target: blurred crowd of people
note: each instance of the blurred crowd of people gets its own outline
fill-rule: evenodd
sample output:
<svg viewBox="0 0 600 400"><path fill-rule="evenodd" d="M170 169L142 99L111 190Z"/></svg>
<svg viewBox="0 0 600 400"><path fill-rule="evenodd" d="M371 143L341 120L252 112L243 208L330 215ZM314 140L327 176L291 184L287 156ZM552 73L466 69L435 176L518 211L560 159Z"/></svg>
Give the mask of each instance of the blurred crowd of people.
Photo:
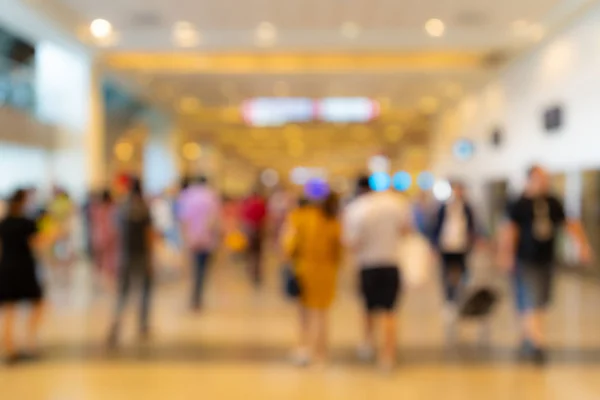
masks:
<svg viewBox="0 0 600 400"><path fill-rule="evenodd" d="M19 189L11 196L0 224L0 306L2 310L2 343L5 356L10 363L37 356L36 338L44 308L45 276L40 270L50 270L60 284L69 285L69 272L80 258L73 227L76 215L82 216L86 251L100 282L102 291L114 294L115 306L107 340L110 347L119 345L122 316L133 286L140 287L139 334L144 341L151 336L151 300L159 271L178 277L187 267L191 273L189 307L194 312L202 312L208 272L217 252L224 248L235 258L245 261L249 281L257 291L264 285L266 254L271 251L282 264L283 289L299 304L299 342L292 359L299 365L326 362L328 355L328 312L335 300L340 266L354 265L363 306L363 343L359 346L358 355L362 360L376 360L382 369L388 371L394 367L396 354L396 310L407 278L400 265L399 243L416 234L428 243L419 263L439 261L448 338L452 340L466 300L465 288L469 279L469 255L480 243L492 243L491 235L486 234L462 183L452 182L452 197L440 204L424 191L412 200L392 190L372 191L368 177L361 177L349 199L342 199L334 192L315 199L280 189L267 196L257 189L244 199L232 199L218 193L204 176L184 179L179 188L167 190L159 196L148 198L139 179L131 178L120 188L93 193L80 210L64 191L57 189L43 208L34 189ZM540 363L545 361L543 315L550 302L555 269L554 250L559 228L564 225L578 243L582 261L589 262L591 251L579 222L567 220L562 202L550 193L547 172L537 165L528 172L528 184L523 194L508 207L506 222L498 237L497 264L511 273L514 280L517 309L522 316L522 353L527 358ZM17 349L14 342L15 306L22 302L31 303L25 350Z"/></svg>

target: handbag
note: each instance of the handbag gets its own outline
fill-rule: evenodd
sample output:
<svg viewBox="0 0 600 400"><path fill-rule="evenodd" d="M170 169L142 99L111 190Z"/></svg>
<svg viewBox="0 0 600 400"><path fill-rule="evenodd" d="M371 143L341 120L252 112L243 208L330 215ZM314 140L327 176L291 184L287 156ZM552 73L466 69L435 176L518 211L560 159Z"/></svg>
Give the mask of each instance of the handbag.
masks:
<svg viewBox="0 0 600 400"><path fill-rule="evenodd" d="M422 287L430 280L433 274L433 260L431 248L428 241L424 237L419 234L413 234L403 238L399 246L398 253L399 263L403 273L403 277L409 286L416 287Z"/></svg>
<svg viewBox="0 0 600 400"><path fill-rule="evenodd" d="M284 292L288 298L295 299L299 298L301 294L301 288L299 280L297 276L291 263L285 263L282 269L282 276Z"/></svg>

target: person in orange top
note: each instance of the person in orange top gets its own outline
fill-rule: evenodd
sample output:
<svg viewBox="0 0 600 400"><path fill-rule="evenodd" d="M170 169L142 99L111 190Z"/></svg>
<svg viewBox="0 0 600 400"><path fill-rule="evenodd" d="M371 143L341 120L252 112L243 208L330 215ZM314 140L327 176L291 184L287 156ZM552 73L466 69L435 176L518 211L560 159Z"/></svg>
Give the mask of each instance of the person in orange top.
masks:
<svg viewBox="0 0 600 400"><path fill-rule="evenodd" d="M302 307L300 329L300 345L294 356L294 361L300 365L307 365L314 356L318 362L324 362L327 355L327 313L335 297L338 272L342 252L341 239L341 227L338 217L339 200L337 195L331 194L320 204L311 204L305 207L300 207L291 213L286 224L286 231L284 241L285 252L294 260L294 268L300 289L300 303Z"/></svg>

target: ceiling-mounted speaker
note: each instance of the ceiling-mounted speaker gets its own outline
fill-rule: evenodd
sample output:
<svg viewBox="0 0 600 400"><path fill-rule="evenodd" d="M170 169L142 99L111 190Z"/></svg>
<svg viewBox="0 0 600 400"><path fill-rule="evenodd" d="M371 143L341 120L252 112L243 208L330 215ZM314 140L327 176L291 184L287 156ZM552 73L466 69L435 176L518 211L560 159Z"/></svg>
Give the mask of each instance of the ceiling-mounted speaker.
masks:
<svg viewBox="0 0 600 400"><path fill-rule="evenodd" d="M492 146L496 148L500 148L503 143L504 139L504 135L503 130L499 127L495 127L497 128L494 128L491 134L491 138L490 141Z"/></svg>

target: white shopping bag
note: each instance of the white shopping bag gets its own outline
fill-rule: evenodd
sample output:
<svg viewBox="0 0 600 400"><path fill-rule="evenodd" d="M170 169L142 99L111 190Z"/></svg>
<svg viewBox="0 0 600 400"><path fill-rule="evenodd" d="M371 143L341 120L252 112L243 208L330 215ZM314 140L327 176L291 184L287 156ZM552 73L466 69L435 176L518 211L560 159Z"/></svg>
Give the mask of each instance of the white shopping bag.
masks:
<svg viewBox="0 0 600 400"><path fill-rule="evenodd" d="M404 280L408 286L422 286L427 283L432 276L433 263L434 259L432 250L429 242L421 234L412 234L403 238L399 246L399 258Z"/></svg>

